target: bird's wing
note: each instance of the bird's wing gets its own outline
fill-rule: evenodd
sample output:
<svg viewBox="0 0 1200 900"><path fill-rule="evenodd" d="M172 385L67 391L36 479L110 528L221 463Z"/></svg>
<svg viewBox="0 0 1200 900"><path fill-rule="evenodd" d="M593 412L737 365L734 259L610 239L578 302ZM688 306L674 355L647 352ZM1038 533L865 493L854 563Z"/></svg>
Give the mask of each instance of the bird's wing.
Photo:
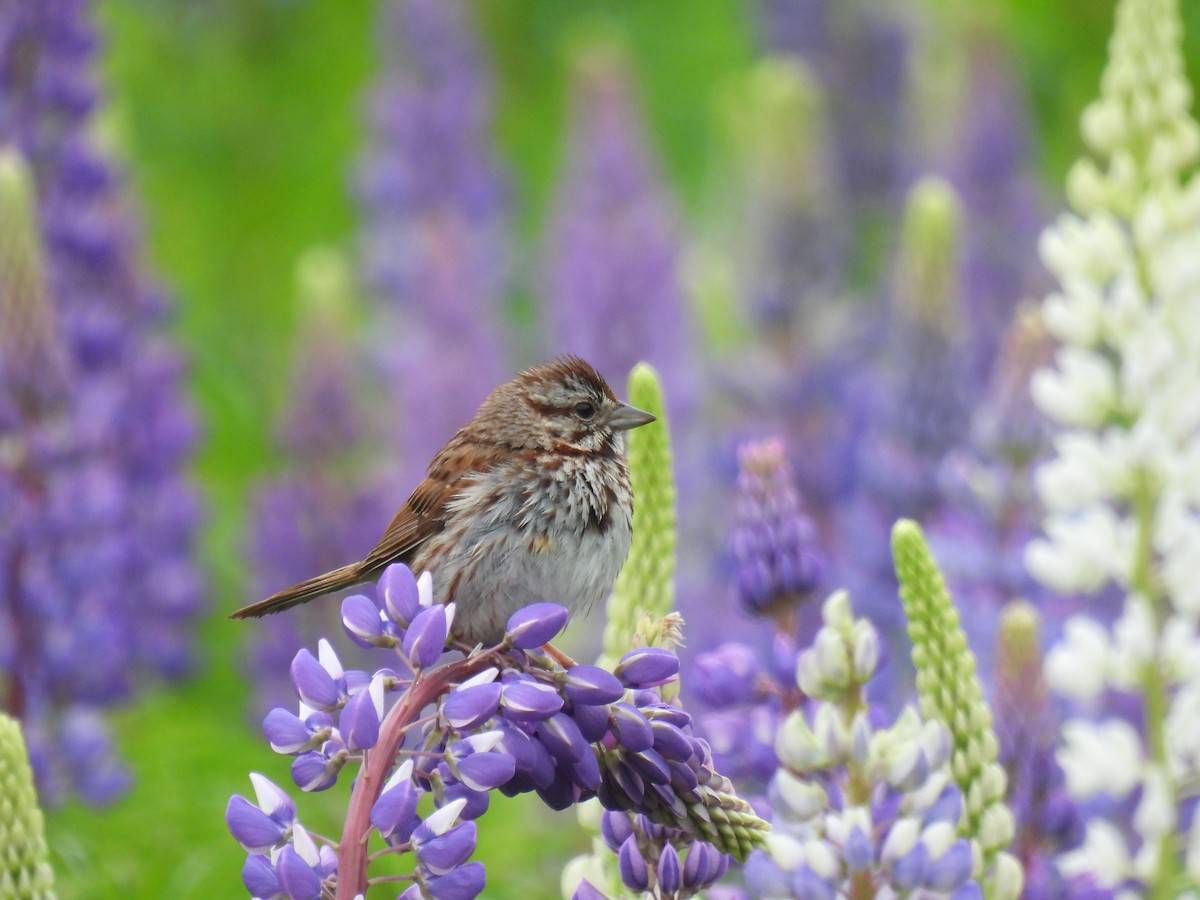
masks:
<svg viewBox="0 0 1200 900"><path fill-rule="evenodd" d="M449 515L448 504L470 484L474 476L491 467L499 455L463 440L461 433L439 452L430 465L427 475L396 514L377 544L364 560L365 567L375 569L394 562L411 563L417 550L424 542L444 528Z"/></svg>

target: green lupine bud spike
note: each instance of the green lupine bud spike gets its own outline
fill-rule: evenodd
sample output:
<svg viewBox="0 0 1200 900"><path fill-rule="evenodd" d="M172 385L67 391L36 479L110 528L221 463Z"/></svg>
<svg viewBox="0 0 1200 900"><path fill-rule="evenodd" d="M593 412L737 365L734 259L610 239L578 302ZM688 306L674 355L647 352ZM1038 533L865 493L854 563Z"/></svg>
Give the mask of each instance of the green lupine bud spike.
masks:
<svg viewBox="0 0 1200 900"><path fill-rule="evenodd" d="M1017 895L1010 892L1013 882L1011 864L998 862L1012 837L1012 815L1003 802L1006 780L997 759L998 742L991 728L991 715L975 672L975 663L960 626L958 613L917 523L902 519L892 530L892 545L902 601L908 621L921 711L925 717L942 721L949 729L954 747L951 758L951 772L963 794L965 810L958 832L980 844L982 871L976 872L990 900L1009 900ZM1003 870L1004 879L995 875Z"/></svg>
<svg viewBox="0 0 1200 900"><path fill-rule="evenodd" d="M337 334L347 330L351 304L352 276L350 266L342 253L330 247L317 246L308 249L300 257L296 265L295 277L303 325L309 325L315 329L326 330L332 329Z"/></svg>
<svg viewBox="0 0 1200 900"><path fill-rule="evenodd" d="M1040 618L1035 608L1025 600L1017 600L1009 603L1002 609L997 642L996 668L1001 699L1007 699L1025 709L1042 708L1047 702L1047 689L1042 672L1042 652L1039 634Z"/></svg>
<svg viewBox="0 0 1200 900"><path fill-rule="evenodd" d="M38 802L19 721L0 712L0 898L7 900L52 900L55 896L53 889L53 873L48 860L48 849L44 834L43 815Z"/></svg>
<svg viewBox="0 0 1200 900"><path fill-rule="evenodd" d="M719 95L719 117L722 133L729 145L738 171L751 190L770 194L775 202L812 206L821 201L820 192L827 191L827 181L820 175L824 170L825 99L819 80L801 58L792 56L775 56L762 59Z"/></svg>
<svg viewBox="0 0 1200 900"><path fill-rule="evenodd" d="M912 320L934 328L950 336L957 335L958 325L954 314L957 306L959 241L963 220L962 204L953 187L945 180L935 177L925 177L909 191L903 223L901 260L900 267L902 310Z"/></svg>
<svg viewBox="0 0 1200 900"><path fill-rule="evenodd" d="M0 367L0 380L11 393L18 409L26 413L36 413L63 402L66 395L66 356L59 338L55 314L47 284L44 256L32 173L21 153L11 146L0 147Z"/></svg>
<svg viewBox="0 0 1200 900"><path fill-rule="evenodd" d="M609 599L601 665L611 665L638 642L661 646L668 641L670 630L651 627L649 634L643 622L658 623L675 608L675 494L668 428L662 389L657 373L648 364L640 363L629 374L627 402L656 416L656 421L626 433L627 457L634 502L634 525L631 551Z"/></svg>

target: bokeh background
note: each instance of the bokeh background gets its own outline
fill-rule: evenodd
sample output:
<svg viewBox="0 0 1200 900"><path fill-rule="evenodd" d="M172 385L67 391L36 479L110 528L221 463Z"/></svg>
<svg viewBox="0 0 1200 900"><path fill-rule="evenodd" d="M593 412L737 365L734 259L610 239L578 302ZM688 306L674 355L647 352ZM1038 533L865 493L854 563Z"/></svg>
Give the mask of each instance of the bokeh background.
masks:
<svg viewBox="0 0 1200 900"><path fill-rule="evenodd" d="M1078 116L1097 86L1113 12L1110 0L894 0L653 0L485 0L462 4L391 0L106 0L94 4L102 98L91 129L123 171L140 217L145 263L174 298L170 331L190 361L187 382L203 432L193 468L206 508L200 551L210 597L194 627L198 650L191 678L146 690L111 714L117 746L134 779L125 796L98 807L68 797L47 821L62 897L239 897L242 853L223 827L224 803L254 769L287 784L287 759L272 754L256 731L256 711L272 700L261 670L288 664L263 661L297 635L273 636L224 615L312 566L321 547L335 556L372 540L426 459L496 380L562 350L583 349L619 384L630 361L646 356L663 370L675 419L679 475L709 528L685 528L680 581L685 614L735 630L749 626L727 607L733 576L723 554L737 438L782 430L827 538L848 533L827 464L879 406L857 407L863 386L846 372L865 370L904 323L904 198L923 175L942 175L959 190L965 259L949 298L984 305L964 322L956 363L982 397L1017 302L1045 289L1035 251L1039 227L1061 209L1065 172L1080 150ZM493 897L555 896L562 862L588 845L574 818L525 799L496 804L479 831ZM1189 76L1200 81L1200 6L1185 3ZM316 812L305 821L333 832L341 791ZM317 523L307 545L281 525L307 516ZM801 70L763 68L783 51L799 55ZM698 651L716 639L699 626L689 646ZM299 497L291 477L305 483L332 478ZM575 625L571 641L588 648L587 626Z"/></svg>

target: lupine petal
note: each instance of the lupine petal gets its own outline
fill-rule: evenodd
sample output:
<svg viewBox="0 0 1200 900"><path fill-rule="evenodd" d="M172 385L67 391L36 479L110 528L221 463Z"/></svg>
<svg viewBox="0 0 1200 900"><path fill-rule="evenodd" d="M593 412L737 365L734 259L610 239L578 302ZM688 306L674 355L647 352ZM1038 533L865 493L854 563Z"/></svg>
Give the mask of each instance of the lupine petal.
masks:
<svg viewBox="0 0 1200 900"><path fill-rule="evenodd" d="M967 882L955 890L950 896L950 900L984 900L985 896L979 883L973 880ZM1107 896L1107 892L1098 892L1103 896Z"/></svg>
<svg viewBox="0 0 1200 900"><path fill-rule="evenodd" d="M241 795L233 795L228 802L225 818L227 827L234 837L249 854L264 853L275 846L285 836L287 829Z"/></svg>
<svg viewBox="0 0 1200 900"><path fill-rule="evenodd" d="M601 817L601 834L605 842L614 853L618 851L621 845L632 833L632 826L628 814L621 812L605 810Z"/></svg>
<svg viewBox="0 0 1200 900"><path fill-rule="evenodd" d="M339 730L349 750L355 752L373 747L378 739L383 706L383 686L381 678L375 678L366 690L360 690L346 702L339 719Z"/></svg>
<svg viewBox="0 0 1200 900"><path fill-rule="evenodd" d="M681 865L677 852L672 844L667 843L661 848L657 868L658 891L666 895L674 894L679 890L681 883Z"/></svg>
<svg viewBox="0 0 1200 900"><path fill-rule="evenodd" d="M555 603L534 603L519 610L509 618L505 632L515 648L522 649L532 649L540 646L551 640L561 632L569 616L569 612L566 607Z"/></svg>
<svg viewBox="0 0 1200 900"><path fill-rule="evenodd" d="M298 755L292 762L291 773L296 785L306 792L325 791L335 783L344 763L344 758L333 759L318 751L312 751Z"/></svg>
<svg viewBox="0 0 1200 900"><path fill-rule="evenodd" d="M689 847L683 868L683 881L685 886L693 891L700 890L715 880L720 864L720 854L708 843L701 841L696 841Z"/></svg>
<svg viewBox="0 0 1200 900"><path fill-rule="evenodd" d="M584 738L591 744L602 740L609 731L609 714L606 706L588 706L575 704L571 715Z"/></svg>
<svg viewBox="0 0 1200 900"><path fill-rule="evenodd" d="M959 839L938 859L931 864L926 872L924 881L926 886L936 891L949 893L965 883L970 877L973 863L970 845L965 839Z"/></svg>
<svg viewBox="0 0 1200 900"><path fill-rule="evenodd" d="M667 763L656 753L651 748L643 751L628 754L626 758L630 765L638 771L646 782L657 784L669 784L671 780L671 772Z"/></svg>
<svg viewBox="0 0 1200 900"><path fill-rule="evenodd" d="M416 856L426 868L435 875L444 875L468 860L474 851L476 844L477 827L475 821L466 821L444 833L419 842L415 849Z"/></svg>
<svg viewBox="0 0 1200 900"><path fill-rule="evenodd" d="M442 717L451 729L463 731L477 727L495 715L500 705L502 686L496 682L480 684L459 688L453 691L442 701Z"/></svg>
<svg viewBox="0 0 1200 900"><path fill-rule="evenodd" d="M465 800L445 804L427 816L418 830L418 840L428 840L435 836L444 834L452 828L463 808L466 804Z"/></svg>
<svg viewBox="0 0 1200 900"><path fill-rule="evenodd" d="M475 861L459 867L445 875L428 879L427 890L432 900L472 900L480 894L486 885L486 874L484 866L481 862Z"/></svg>
<svg viewBox="0 0 1200 900"><path fill-rule="evenodd" d="M383 636L383 625L378 607L369 599L362 595L352 595L343 599L341 607L341 618L344 630L351 640L363 647L375 647L375 640Z"/></svg>
<svg viewBox="0 0 1200 900"><path fill-rule="evenodd" d="M417 579L418 597L418 602L421 608L428 608L433 605L432 586L432 573L428 571L424 571Z"/></svg>
<svg viewBox="0 0 1200 900"><path fill-rule="evenodd" d="M281 890L292 900L319 900L321 893L321 877L300 855L294 847L289 845L282 848L276 861L276 871Z"/></svg>
<svg viewBox="0 0 1200 900"><path fill-rule="evenodd" d="M458 762L459 777L462 782L474 791L489 791L509 781L515 773L516 763L512 756L502 752L473 753Z"/></svg>
<svg viewBox="0 0 1200 900"><path fill-rule="evenodd" d="M661 648L646 647L636 649L625 654L614 670L616 677L629 688L646 688L664 684L674 678L679 670L679 659L673 652Z"/></svg>
<svg viewBox="0 0 1200 900"><path fill-rule="evenodd" d="M579 800L581 794L564 768L555 769L553 779L547 788L539 787L535 788L542 801L550 808L557 811L561 811L571 807Z"/></svg>
<svg viewBox="0 0 1200 900"><path fill-rule="evenodd" d="M682 762L687 762L693 755L692 747L686 735L677 727L662 719L656 718L650 721L653 740L653 747L664 759Z"/></svg>
<svg viewBox="0 0 1200 900"><path fill-rule="evenodd" d="M506 726L503 745L506 752L514 758L518 775L527 778L531 784L544 788L548 787L553 782L555 770L554 761L549 752L541 742L536 740L516 726Z"/></svg>
<svg viewBox="0 0 1200 900"><path fill-rule="evenodd" d="M627 703L614 703L610 708L612 713L612 722L618 741L627 749L634 752L650 749L654 742L654 734L648 720L638 709Z"/></svg>
<svg viewBox="0 0 1200 900"><path fill-rule="evenodd" d="M417 581L408 566L402 563L394 563L385 570L378 583L378 588L383 597L385 610L391 619L405 629L420 610Z"/></svg>
<svg viewBox="0 0 1200 900"><path fill-rule="evenodd" d="M591 752L588 743L573 720L565 714L557 713L539 724L534 736L541 741L560 764L568 765L580 759L584 753Z"/></svg>
<svg viewBox="0 0 1200 900"><path fill-rule="evenodd" d="M567 670L562 680L561 689L573 703L579 705L594 706L614 702L624 697L625 689L621 682L614 674L600 667L589 665L577 665Z"/></svg>
<svg viewBox="0 0 1200 900"><path fill-rule="evenodd" d="M571 900L612 900L609 896L594 886L590 881L585 878L580 883L572 895Z"/></svg>
<svg viewBox="0 0 1200 900"><path fill-rule="evenodd" d="M618 870L622 881L629 890L640 893L646 891L649 883L649 871L645 860L638 845L636 835L632 835L623 842L618 852Z"/></svg>
<svg viewBox="0 0 1200 900"><path fill-rule="evenodd" d="M798 867L793 876L793 888L796 896L803 897L807 900L835 900L836 895L829 883L822 878L808 865L804 864Z"/></svg>
<svg viewBox="0 0 1200 900"><path fill-rule="evenodd" d="M263 732L275 752L283 754L292 754L313 749L329 737L329 732L314 732L296 715L278 706L266 714L262 724Z"/></svg>
<svg viewBox="0 0 1200 900"><path fill-rule="evenodd" d="M445 802L453 802L461 799L466 801L460 814L460 818L464 820L473 820L477 819L487 812L490 804L490 792L483 790L475 790L463 783L447 785L445 789Z"/></svg>
<svg viewBox="0 0 1200 900"><path fill-rule="evenodd" d="M405 837L420 823L416 816L416 811L419 795L411 781L406 780L382 794L373 804L370 814L370 822L386 839L399 831Z"/></svg>
<svg viewBox="0 0 1200 900"><path fill-rule="evenodd" d="M334 679L307 648L303 648L295 656L291 665L291 677L300 699L311 708L329 711L335 710L342 700Z"/></svg>
<svg viewBox="0 0 1200 900"><path fill-rule="evenodd" d="M277 874L268 857L260 854L252 854L247 857L242 869L242 876L243 884L252 896L258 898L271 898L281 893Z"/></svg>
<svg viewBox="0 0 1200 900"><path fill-rule="evenodd" d="M427 608L418 613L409 626L403 641L403 651L413 665L419 668L425 668L435 663L443 653L448 633L447 609L439 604Z"/></svg>
<svg viewBox="0 0 1200 900"><path fill-rule="evenodd" d="M908 891L914 889L924 881L925 872L929 862L928 853L923 843L917 842L910 851L897 859L891 867L891 874L892 882L902 890Z"/></svg>
<svg viewBox="0 0 1200 900"><path fill-rule="evenodd" d="M255 791L257 803L260 809L276 821L285 824L289 824L295 821L296 815L295 803L285 791L261 773L252 772L249 776Z"/></svg>
<svg viewBox="0 0 1200 900"><path fill-rule="evenodd" d="M582 754L580 758L569 766L567 771L572 782L583 792L594 792L599 788L602 776L595 753L590 748Z"/></svg>
<svg viewBox="0 0 1200 900"><path fill-rule="evenodd" d="M534 721L545 719L558 713L563 707L563 698L550 686L528 681L515 681L503 685L501 704L506 715L513 719Z"/></svg>
<svg viewBox="0 0 1200 900"><path fill-rule="evenodd" d="M956 823L960 820L963 810L963 799L961 791L955 786L951 785L944 789L937 799L925 812L923 817L926 824L938 821Z"/></svg>
<svg viewBox="0 0 1200 900"><path fill-rule="evenodd" d="M870 838L859 826L855 825L850 828L845 842L844 851L844 856L847 867L851 872L861 872L869 868L874 862L874 847Z"/></svg>

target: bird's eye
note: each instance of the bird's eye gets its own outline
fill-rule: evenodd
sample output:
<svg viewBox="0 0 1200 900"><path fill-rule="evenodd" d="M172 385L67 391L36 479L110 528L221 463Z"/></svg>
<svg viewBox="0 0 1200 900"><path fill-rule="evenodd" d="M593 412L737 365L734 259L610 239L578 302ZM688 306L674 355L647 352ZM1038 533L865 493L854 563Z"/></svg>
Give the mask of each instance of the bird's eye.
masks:
<svg viewBox="0 0 1200 900"><path fill-rule="evenodd" d="M592 418L595 412L595 409L592 403L584 401L575 405L574 410L579 417L586 420Z"/></svg>

